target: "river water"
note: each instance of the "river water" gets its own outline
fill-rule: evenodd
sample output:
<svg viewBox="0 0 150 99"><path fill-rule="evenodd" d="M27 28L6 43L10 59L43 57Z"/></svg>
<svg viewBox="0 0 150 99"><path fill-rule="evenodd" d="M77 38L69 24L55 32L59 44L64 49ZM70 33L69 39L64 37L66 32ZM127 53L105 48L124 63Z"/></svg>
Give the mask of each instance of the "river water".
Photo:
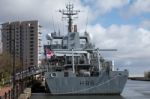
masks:
<svg viewBox="0 0 150 99"><path fill-rule="evenodd" d="M33 93L31 97L31 99L150 99L150 82L146 81L134 81L128 80L124 90L122 94L119 96L113 96L97 95L85 95L81 96L83 95L77 96L51 96L50 94L38 93Z"/></svg>

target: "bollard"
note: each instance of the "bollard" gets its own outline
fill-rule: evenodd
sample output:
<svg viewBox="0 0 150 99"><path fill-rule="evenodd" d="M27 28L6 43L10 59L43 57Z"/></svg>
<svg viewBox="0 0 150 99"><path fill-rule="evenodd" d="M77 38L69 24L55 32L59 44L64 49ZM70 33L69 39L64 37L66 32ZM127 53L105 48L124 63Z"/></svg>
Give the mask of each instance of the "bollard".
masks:
<svg viewBox="0 0 150 99"><path fill-rule="evenodd" d="M4 94L5 99L7 99L7 93L5 91L5 96Z"/></svg>
<svg viewBox="0 0 150 99"><path fill-rule="evenodd" d="M16 97L20 96L19 95L18 90L18 84L16 87Z"/></svg>
<svg viewBox="0 0 150 99"><path fill-rule="evenodd" d="M8 99L11 99L11 91L9 89L8 95Z"/></svg>
<svg viewBox="0 0 150 99"><path fill-rule="evenodd" d="M11 88L11 99L12 99L13 95L13 90Z"/></svg>

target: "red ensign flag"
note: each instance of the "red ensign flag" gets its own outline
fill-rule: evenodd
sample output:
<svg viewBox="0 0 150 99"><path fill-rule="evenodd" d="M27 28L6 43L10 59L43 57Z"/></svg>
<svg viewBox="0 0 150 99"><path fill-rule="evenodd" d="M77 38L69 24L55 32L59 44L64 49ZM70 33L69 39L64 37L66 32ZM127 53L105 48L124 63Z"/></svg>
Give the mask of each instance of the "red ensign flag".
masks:
<svg viewBox="0 0 150 99"><path fill-rule="evenodd" d="M54 52L49 49L46 49L46 56L47 58L51 58L54 54Z"/></svg>

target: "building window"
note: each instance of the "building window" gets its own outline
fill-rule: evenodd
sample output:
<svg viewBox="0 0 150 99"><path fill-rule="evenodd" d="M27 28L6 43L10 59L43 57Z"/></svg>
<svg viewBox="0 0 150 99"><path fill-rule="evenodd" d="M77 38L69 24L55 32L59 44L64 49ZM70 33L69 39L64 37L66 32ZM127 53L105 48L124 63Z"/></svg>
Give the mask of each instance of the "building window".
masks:
<svg viewBox="0 0 150 99"><path fill-rule="evenodd" d="M34 30L30 30L30 32L34 32Z"/></svg>
<svg viewBox="0 0 150 99"><path fill-rule="evenodd" d="M31 55L30 54L30 58L33 58L35 56Z"/></svg>
<svg viewBox="0 0 150 99"><path fill-rule="evenodd" d="M30 48L30 50L34 50L34 48Z"/></svg>
<svg viewBox="0 0 150 99"><path fill-rule="evenodd" d="M34 36L34 34L30 34L30 36Z"/></svg>
<svg viewBox="0 0 150 99"><path fill-rule="evenodd" d="M34 43L34 41L30 41L30 43Z"/></svg>
<svg viewBox="0 0 150 99"><path fill-rule="evenodd" d="M34 29L34 27L30 27L30 29Z"/></svg>
<svg viewBox="0 0 150 99"><path fill-rule="evenodd" d="M34 59L30 59L30 61L34 61Z"/></svg>
<svg viewBox="0 0 150 99"><path fill-rule="evenodd" d="M32 45L31 43L30 47L34 47L33 43Z"/></svg>
<svg viewBox="0 0 150 99"><path fill-rule="evenodd" d="M32 36L30 39L34 39Z"/></svg>
<svg viewBox="0 0 150 99"><path fill-rule="evenodd" d="M34 65L34 63L30 63L30 65Z"/></svg>

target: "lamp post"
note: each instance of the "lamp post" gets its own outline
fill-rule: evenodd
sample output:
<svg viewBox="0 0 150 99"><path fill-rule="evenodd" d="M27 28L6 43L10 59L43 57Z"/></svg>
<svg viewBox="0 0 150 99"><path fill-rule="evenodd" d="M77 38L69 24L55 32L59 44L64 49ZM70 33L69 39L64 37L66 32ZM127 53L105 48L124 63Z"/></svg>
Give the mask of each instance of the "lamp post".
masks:
<svg viewBox="0 0 150 99"><path fill-rule="evenodd" d="M13 51L12 55L13 53L13 58L12 71L12 87L13 85L12 91L13 89L12 94L12 99L16 99L15 94L15 89L16 83L15 78L16 80L15 75L15 29L10 29L12 28L8 29L0 29L2 31L3 30L13 30L14 32L14 38L10 40L13 42ZM8 38L6 36L2 34L2 36L6 39ZM0 25L2 25L1 23ZM2 33L3 32L1 32L1 33Z"/></svg>

